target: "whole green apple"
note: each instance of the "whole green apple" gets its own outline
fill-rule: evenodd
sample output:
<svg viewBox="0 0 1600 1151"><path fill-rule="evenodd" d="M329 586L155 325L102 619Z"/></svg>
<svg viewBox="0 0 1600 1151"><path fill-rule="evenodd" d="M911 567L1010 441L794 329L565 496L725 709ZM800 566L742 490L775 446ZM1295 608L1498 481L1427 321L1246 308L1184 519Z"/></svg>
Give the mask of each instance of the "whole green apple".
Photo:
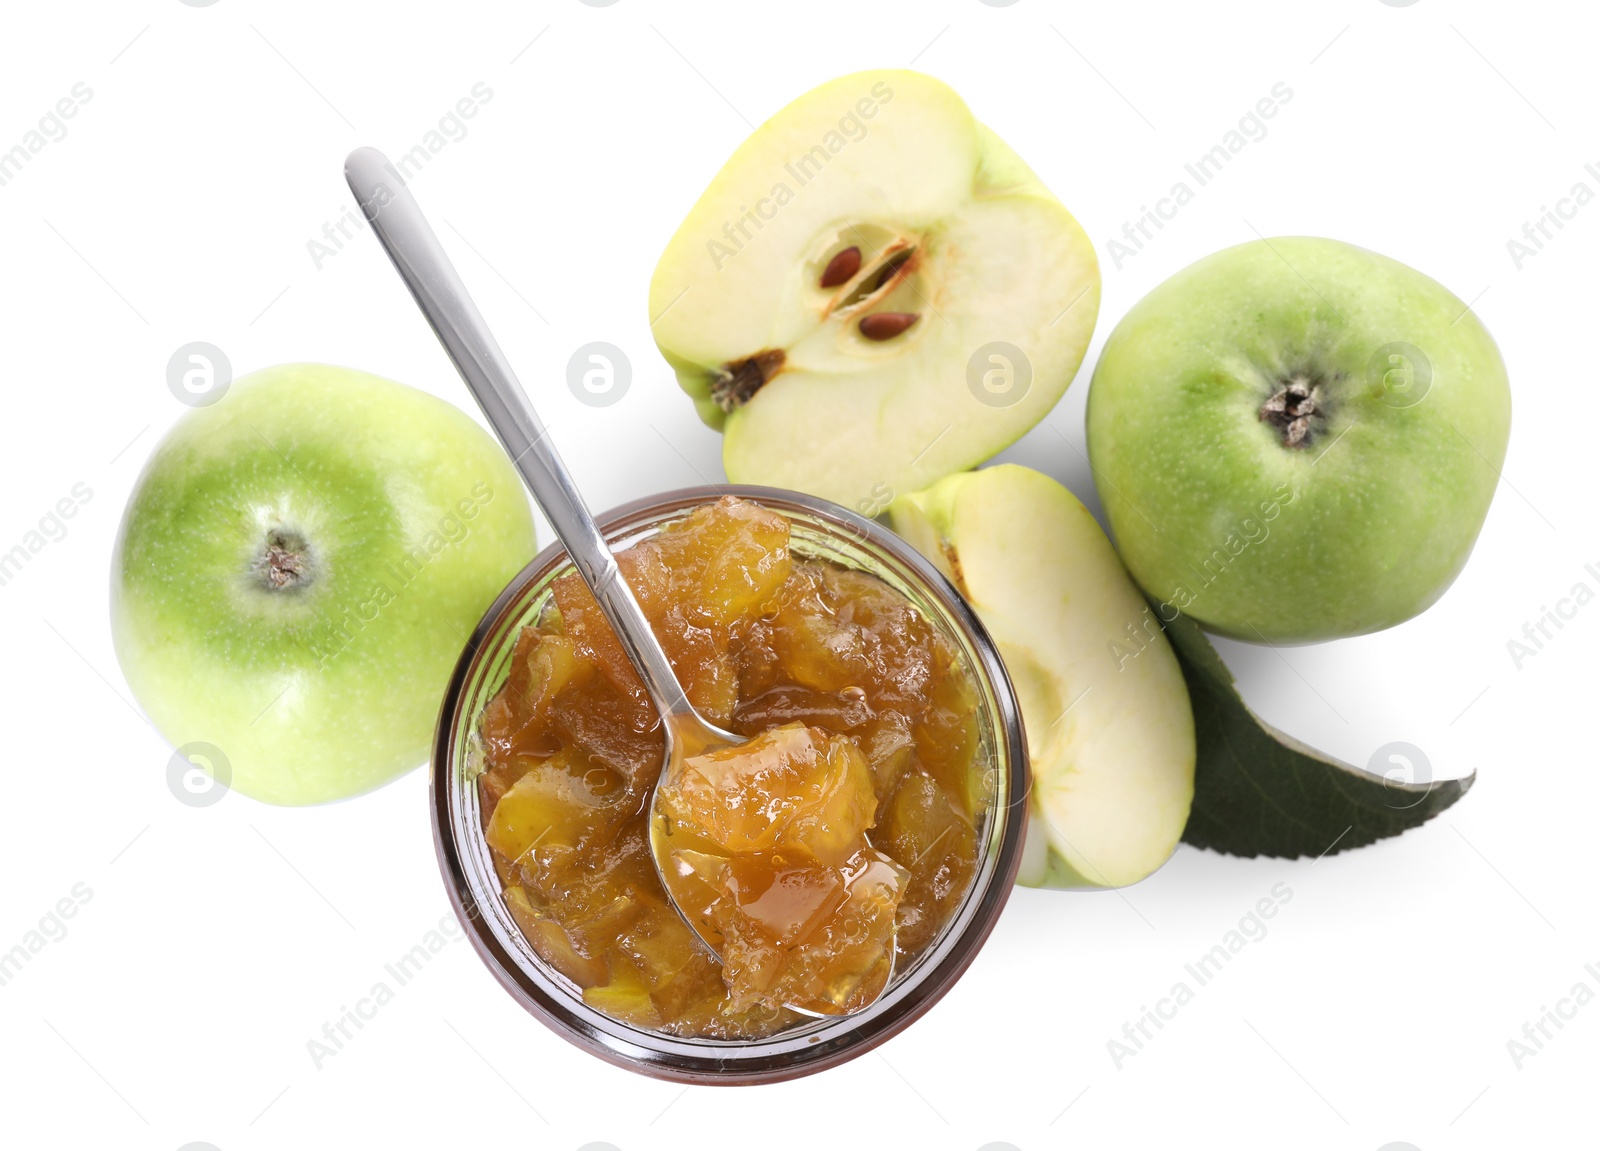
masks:
<svg viewBox="0 0 1600 1151"><path fill-rule="evenodd" d="M460 410L423 392L356 370L298 363L269 368L237 381L220 402L187 413L159 444L133 490L122 521L112 564L111 622L117 656L134 693L159 731L177 747L199 742L220 749L226 765L204 764L233 789L265 802L295 806L344 798L375 788L424 761L449 673L481 613L535 552L534 528L522 486L499 446Z"/></svg>
<svg viewBox="0 0 1600 1151"><path fill-rule="evenodd" d="M1463 568L1486 516L1507 448L1511 399L1503 362L1491 336L1465 304L1436 281L1390 258L1330 239L1296 237L1249 242L1211 255L1163 282L1135 305L1111 333L1093 377L1087 412L1088 449L1106 511L1125 564L1167 617L1180 610L1219 632L1247 640L1301 642L1365 633L1398 624L1434 604Z"/></svg>

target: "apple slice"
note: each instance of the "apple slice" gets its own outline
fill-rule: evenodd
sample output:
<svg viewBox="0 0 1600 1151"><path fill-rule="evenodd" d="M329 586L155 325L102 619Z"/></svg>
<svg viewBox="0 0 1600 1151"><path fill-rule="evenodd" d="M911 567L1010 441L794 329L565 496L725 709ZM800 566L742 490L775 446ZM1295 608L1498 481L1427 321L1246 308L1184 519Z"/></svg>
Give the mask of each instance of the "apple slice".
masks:
<svg viewBox="0 0 1600 1151"><path fill-rule="evenodd" d="M1114 887L1134 883L1155 871L1173 852L1188 818L1193 790L1196 745L1192 712L1181 671L1158 622L1094 518L1068 490L1049 477L1020 466L1002 465L947 478L926 490L897 499L890 509L892 527L945 571L978 613L997 644L1019 697L1034 775L1028 845L1019 882L1034 887Z"/></svg>
<svg viewBox="0 0 1600 1151"><path fill-rule="evenodd" d="M1099 272L1093 246L1075 219L1010 149L975 119L961 98L942 82L911 71L874 71L845 76L818 87L777 113L736 150L667 245L652 278L649 306L655 340L707 423L724 431L724 465L731 480L799 489L877 515L893 496L984 461L1022 435L1050 410L1075 376L1099 310Z"/></svg>

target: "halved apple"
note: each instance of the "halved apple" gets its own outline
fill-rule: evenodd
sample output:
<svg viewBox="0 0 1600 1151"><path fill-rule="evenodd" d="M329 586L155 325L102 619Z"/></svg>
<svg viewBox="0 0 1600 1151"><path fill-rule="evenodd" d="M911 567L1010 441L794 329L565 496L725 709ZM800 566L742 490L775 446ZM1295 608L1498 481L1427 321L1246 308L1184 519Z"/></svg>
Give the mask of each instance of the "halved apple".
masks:
<svg viewBox="0 0 1600 1151"><path fill-rule="evenodd" d="M1014 152L976 120L958 95L938 80L907 70L850 74L820 86L779 111L735 151L670 240L652 277L649 306L655 340L707 423L725 431L724 465L731 480L799 489L876 515L894 496L985 460L1021 436L1053 407L1079 368L1097 316L1100 280L1093 246L1078 223Z"/></svg>
<svg viewBox="0 0 1600 1151"><path fill-rule="evenodd" d="M944 478L932 488L897 499L889 511L893 527L944 571L975 609L995 640L1019 697L1034 775L1028 843L1019 882L1036 887L1114 887L1134 883L1156 870L1173 852L1189 815L1196 753L1193 718L1184 679L1159 623L1092 515L1066 488L1045 475L1010 464Z"/></svg>

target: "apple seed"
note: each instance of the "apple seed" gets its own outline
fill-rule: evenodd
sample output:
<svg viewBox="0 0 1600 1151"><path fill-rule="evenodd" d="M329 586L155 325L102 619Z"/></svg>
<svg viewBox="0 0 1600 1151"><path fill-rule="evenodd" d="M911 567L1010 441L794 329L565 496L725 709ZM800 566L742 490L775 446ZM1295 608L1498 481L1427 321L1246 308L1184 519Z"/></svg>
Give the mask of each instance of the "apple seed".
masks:
<svg viewBox="0 0 1600 1151"><path fill-rule="evenodd" d="M872 282L871 292L878 292L901 275L909 275L915 266L911 262L917 254L916 247L908 247L890 255Z"/></svg>
<svg viewBox="0 0 1600 1151"><path fill-rule="evenodd" d="M913 273L917 266L915 262L918 251L916 245L898 238L887 246L882 255L881 262L868 269L850 293L837 305L840 310L853 309L885 294L885 290Z"/></svg>
<svg viewBox="0 0 1600 1151"><path fill-rule="evenodd" d="M861 266L861 253L859 247L851 246L837 253L830 261L823 272L820 281L820 288L831 288L845 283L855 276Z"/></svg>
<svg viewBox="0 0 1600 1151"><path fill-rule="evenodd" d="M858 326L863 336L875 341L885 341L901 334L913 325L919 317L916 313L893 312L879 312L862 317Z"/></svg>

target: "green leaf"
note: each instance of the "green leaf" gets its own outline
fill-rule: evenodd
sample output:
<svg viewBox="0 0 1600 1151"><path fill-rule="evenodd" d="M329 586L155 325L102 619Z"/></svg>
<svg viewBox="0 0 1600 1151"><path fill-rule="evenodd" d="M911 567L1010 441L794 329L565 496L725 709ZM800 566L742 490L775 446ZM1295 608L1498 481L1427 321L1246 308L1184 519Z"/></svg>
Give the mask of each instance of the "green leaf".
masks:
<svg viewBox="0 0 1600 1151"><path fill-rule="evenodd" d="M1194 710L1197 750L1194 800L1183 842L1235 856L1313 857L1350 850L1416 827L1453 805L1471 787L1474 778L1406 783L1331 758L1268 726L1244 704L1232 676L1198 624L1181 614L1167 624L1167 635L1182 667Z"/></svg>

